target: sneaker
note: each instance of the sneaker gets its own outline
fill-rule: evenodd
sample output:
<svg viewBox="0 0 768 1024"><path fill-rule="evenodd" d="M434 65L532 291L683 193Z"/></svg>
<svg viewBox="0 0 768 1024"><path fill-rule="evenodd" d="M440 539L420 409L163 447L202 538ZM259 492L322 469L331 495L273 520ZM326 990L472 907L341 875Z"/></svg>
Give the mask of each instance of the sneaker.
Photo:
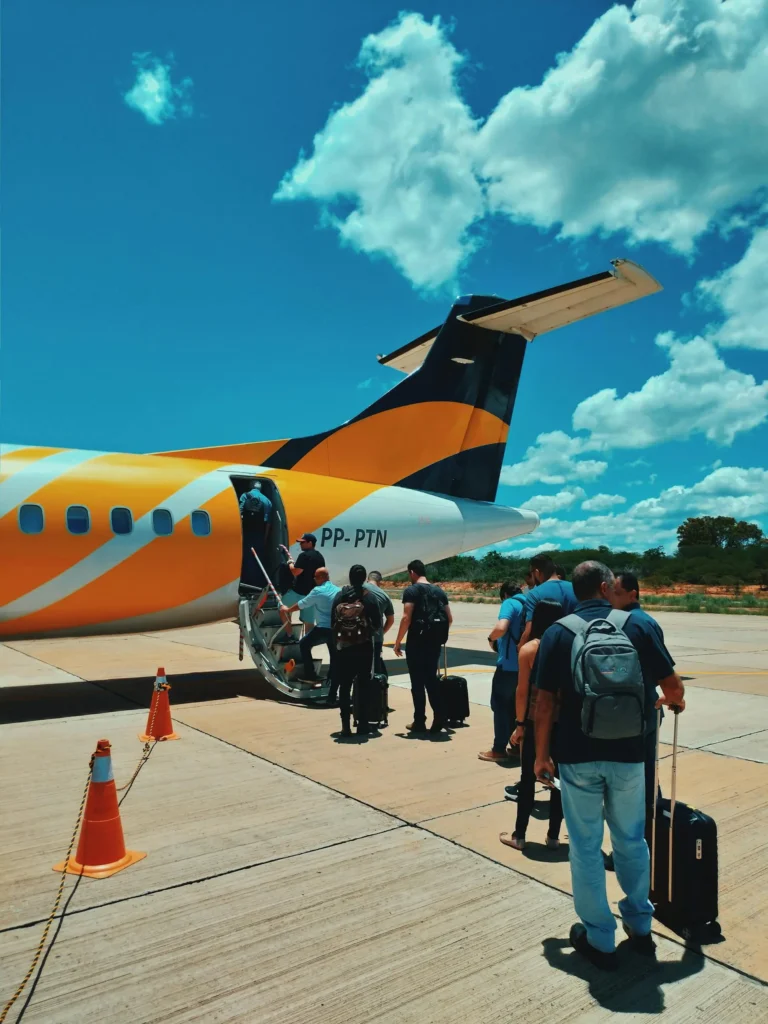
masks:
<svg viewBox="0 0 768 1024"><path fill-rule="evenodd" d="M635 932L624 922L622 922L624 931L628 937L632 949L639 954L648 957L655 957L656 953L656 946L650 932L644 935L641 935Z"/></svg>
<svg viewBox="0 0 768 1024"><path fill-rule="evenodd" d="M606 971L612 971L617 969L617 955L615 951L608 953L598 950L588 942L586 928L582 923L572 925L569 936L569 941L574 950L591 962L598 969Z"/></svg>
<svg viewBox="0 0 768 1024"><path fill-rule="evenodd" d="M406 726L407 730L411 732L426 732L427 730L425 721L421 722L416 720Z"/></svg>
<svg viewBox="0 0 768 1024"><path fill-rule="evenodd" d="M515 801L515 803L518 799L518 784L513 784L504 787L504 796L506 800Z"/></svg>
<svg viewBox="0 0 768 1024"><path fill-rule="evenodd" d="M506 753L501 753L491 750L478 753L478 759L490 762L505 762L510 759Z"/></svg>
<svg viewBox="0 0 768 1024"><path fill-rule="evenodd" d="M448 730L448 726L447 722L438 720L434 720L429 729L430 734L438 734L444 729Z"/></svg>

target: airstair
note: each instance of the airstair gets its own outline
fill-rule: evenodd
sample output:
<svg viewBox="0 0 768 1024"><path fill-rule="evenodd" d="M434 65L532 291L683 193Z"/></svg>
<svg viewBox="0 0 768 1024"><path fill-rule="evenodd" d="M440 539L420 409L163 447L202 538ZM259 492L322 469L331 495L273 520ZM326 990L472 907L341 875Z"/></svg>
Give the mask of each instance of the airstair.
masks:
<svg viewBox="0 0 768 1024"><path fill-rule="evenodd" d="M319 688L302 681L303 667L300 657L299 643L301 623L293 623L290 635L280 617L277 600L269 589L263 591L241 588L238 616L242 640L256 667L270 685L282 694L295 699L316 701L326 699L329 689L326 679L328 666L322 667L321 659L314 659L315 671L322 683Z"/></svg>

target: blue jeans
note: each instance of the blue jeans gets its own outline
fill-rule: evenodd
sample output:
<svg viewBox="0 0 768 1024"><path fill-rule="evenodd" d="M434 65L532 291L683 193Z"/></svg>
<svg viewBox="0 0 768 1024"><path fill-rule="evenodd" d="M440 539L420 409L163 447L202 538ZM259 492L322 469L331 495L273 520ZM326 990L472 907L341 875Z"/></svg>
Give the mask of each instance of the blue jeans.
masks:
<svg viewBox="0 0 768 1024"><path fill-rule="evenodd" d="M506 671L497 666L492 681L490 704L493 713L494 731L493 751L500 754L505 754L512 733L514 729L515 717L515 704L518 675L518 671Z"/></svg>
<svg viewBox="0 0 768 1024"><path fill-rule="evenodd" d="M580 764L560 764L562 803L569 839L569 853L575 909L586 928L589 944L603 952L612 952L615 948L616 922L607 899L605 870L601 848L605 820L610 831L616 876L626 898L618 903L622 918L635 934L645 935L650 932L653 907L648 898L650 879L650 857L644 836L645 822L645 784L643 763L625 763L600 761Z"/></svg>

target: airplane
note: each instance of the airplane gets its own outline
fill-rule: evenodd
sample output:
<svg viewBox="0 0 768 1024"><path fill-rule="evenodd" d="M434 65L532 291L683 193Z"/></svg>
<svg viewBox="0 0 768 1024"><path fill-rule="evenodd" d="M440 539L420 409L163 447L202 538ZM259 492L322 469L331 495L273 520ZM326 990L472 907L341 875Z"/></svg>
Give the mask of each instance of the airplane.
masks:
<svg viewBox="0 0 768 1024"><path fill-rule="evenodd" d="M281 625L275 610L244 584L251 556L243 537L238 498L257 479L273 505L270 546L276 552L266 574L275 573L279 547L306 532L314 533L334 582L345 583L350 564L358 562L392 576L416 556L426 563L530 533L540 524L536 512L494 504L526 346L544 333L657 292L662 286L636 263L617 258L610 270L513 300L475 294L457 298L444 323L377 361L407 376L357 416L338 427L306 437L145 454L131 454L8 444L0 446L0 641L157 631L236 618L253 660L275 687L296 697L305 691L292 677L295 646L290 636L276 637Z"/></svg>

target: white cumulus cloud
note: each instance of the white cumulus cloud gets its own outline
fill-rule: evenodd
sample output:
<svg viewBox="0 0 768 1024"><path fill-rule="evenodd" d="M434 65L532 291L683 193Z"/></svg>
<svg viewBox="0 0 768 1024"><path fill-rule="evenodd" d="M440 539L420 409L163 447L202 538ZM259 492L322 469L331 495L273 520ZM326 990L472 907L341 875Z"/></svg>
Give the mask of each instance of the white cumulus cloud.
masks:
<svg viewBox="0 0 768 1024"><path fill-rule="evenodd" d="M563 430L539 434L535 444L529 447L520 463L502 466L500 480L502 484L510 486L524 486L532 483L558 485L573 480L591 481L600 476L608 466L604 461L576 458L585 451L586 442L579 438L571 438Z"/></svg>
<svg viewBox="0 0 768 1024"><path fill-rule="evenodd" d="M370 80L361 97L335 110L314 140L312 156L302 157L282 181L276 193L277 200L312 199L323 205L326 220L335 226L343 240L367 254L386 256L416 287L433 288L449 281L476 244L467 233L469 227L484 211L482 188L473 171L471 147L476 133L475 119L459 93L455 77L464 60L447 39L446 29L439 17L428 23L420 14L405 14L387 28L364 39L357 62ZM340 200L352 204L352 211L343 214L334 206Z"/></svg>
<svg viewBox="0 0 768 1024"><path fill-rule="evenodd" d="M765 184L768 151L768 0L637 0L631 7L618 3L598 18L571 51L561 55L540 83L510 90L482 125L463 100L457 75L465 59L450 41L446 24L411 12L363 41L358 63L369 79L359 98L336 108L314 140L312 155L301 158L276 191L279 199L314 199L344 240L367 254L385 256L417 287L433 288L451 280L478 240L471 228L488 215L500 215L572 238L621 232L634 242L657 241L687 255L713 223L733 228L735 206L748 203ZM739 211L737 221L747 225L751 219ZM340 202L352 211L338 212Z"/></svg>
<svg viewBox="0 0 768 1024"><path fill-rule="evenodd" d="M724 323L710 325L708 336L719 345L725 347L739 347L768 350L768 227L762 227L755 232L747 249L741 260L714 278L700 282L698 286L699 296L719 306L725 316Z"/></svg>
<svg viewBox="0 0 768 1024"><path fill-rule="evenodd" d="M595 512L604 511L617 505L625 504L627 499L623 495L614 494L600 493L582 502L581 507L586 511L593 511Z"/></svg>
<svg viewBox="0 0 768 1024"><path fill-rule="evenodd" d="M698 337L686 342L678 339L671 332L657 336L656 343L668 353L671 366L661 374L648 379L638 391L620 397L615 388L603 389L580 403L573 414L573 429L589 431L589 446L601 450L612 448L643 448L671 440L683 440L699 433L719 444L730 444L739 433L753 429L768 417L768 381L758 384L753 376L730 368L725 364L711 341Z"/></svg>
<svg viewBox="0 0 768 1024"><path fill-rule="evenodd" d="M522 507L533 510L541 514L549 514L569 507L586 495L582 487L576 487L570 490L564 490L552 495L535 495L522 503Z"/></svg>
<svg viewBox="0 0 768 1024"><path fill-rule="evenodd" d="M191 116L193 109L191 100L192 78L186 77L176 84L171 81L173 58L170 54L165 62L149 53L136 53L133 62L136 68L136 80L131 89L124 94L124 99L127 105L142 114L150 124L160 125L180 114L184 116Z"/></svg>

